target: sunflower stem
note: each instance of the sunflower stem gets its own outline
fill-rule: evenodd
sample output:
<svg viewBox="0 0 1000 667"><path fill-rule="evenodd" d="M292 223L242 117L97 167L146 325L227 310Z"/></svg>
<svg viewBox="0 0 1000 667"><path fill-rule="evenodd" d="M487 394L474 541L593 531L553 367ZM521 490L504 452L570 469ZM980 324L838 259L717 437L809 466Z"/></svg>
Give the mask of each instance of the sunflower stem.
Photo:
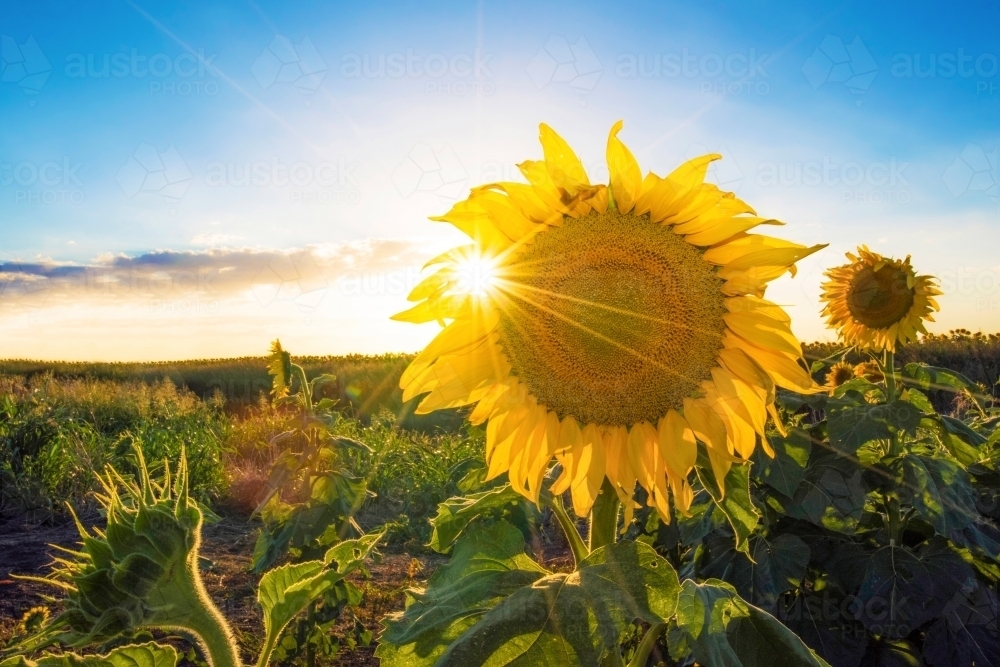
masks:
<svg viewBox="0 0 1000 667"><path fill-rule="evenodd" d="M884 353L883 366L882 370L886 385L887 393L887 402L892 402L897 398L896 393L897 389L894 368L894 351L886 349Z"/></svg>
<svg viewBox="0 0 1000 667"><path fill-rule="evenodd" d="M592 509L589 536L589 546L591 552L601 547L612 544L616 541L618 512L620 503L616 491L610 482L605 478L601 489Z"/></svg>
<svg viewBox="0 0 1000 667"><path fill-rule="evenodd" d="M551 506L552 510L559 522L561 527L565 534L574 557L574 569L589 555L589 551L587 547L584 543L574 522L567 512L561 497L554 494Z"/></svg>
<svg viewBox="0 0 1000 667"><path fill-rule="evenodd" d="M655 623L650 626L644 635L632 659L629 663L628 667L645 667L650 654L658 639L667 627L665 623Z"/></svg>

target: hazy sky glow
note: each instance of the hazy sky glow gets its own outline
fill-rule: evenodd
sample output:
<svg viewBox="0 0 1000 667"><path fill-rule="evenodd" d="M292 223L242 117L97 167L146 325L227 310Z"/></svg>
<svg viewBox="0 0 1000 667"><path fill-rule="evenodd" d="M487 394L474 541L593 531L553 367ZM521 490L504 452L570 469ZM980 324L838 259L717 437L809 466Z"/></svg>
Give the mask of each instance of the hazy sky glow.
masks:
<svg viewBox="0 0 1000 667"><path fill-rule="evenodd" d="M626 121L621 135L647 171L670 172L681 160L709 151L725 155L710 177L767 215L787 222L780 234L803 243L831 246L801 263L798 277L778 280L768 297L787 306L800 338L827 339L817 300L822 272L860 242L886 254L911 255L918 271L940 276L945 293L935 329L1000 330L1000 71L1000 10L994 2L934 8L912 3L681 3L414 3L158 2L126 0L101 9L75 2L6 3L3 14L0 100L0 358L145 360L261 354L275 336L297 355L418 350L439 328L390 322L427 259L465 238L447 225L427 221L482 182L520 179L514 163L540 157L536 125L547 121L577 149L594 181L607 179L603 148L614 120Z"/></svg>

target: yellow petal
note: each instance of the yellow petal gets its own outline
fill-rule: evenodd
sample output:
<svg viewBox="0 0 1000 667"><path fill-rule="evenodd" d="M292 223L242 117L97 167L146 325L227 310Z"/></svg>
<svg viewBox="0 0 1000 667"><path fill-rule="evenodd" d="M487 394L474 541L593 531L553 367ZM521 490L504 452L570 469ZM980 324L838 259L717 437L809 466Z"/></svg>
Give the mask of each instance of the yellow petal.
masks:
<svg viewBox="0 0 1000 667"><path fill-rule="evenodd" d="M785 354L761 348L732 333L723 336L722 342L725 347L740 349L758 364L770 377L776 385L803 393L815 393L819 390L808 373L796 363L795 359Z"/></svg>
<svg viewBox="0 0 1000 667"><path fill-rule="evenodd" d="M610 175L610 185L613 197L620 212L625 213L631 211L639 194L642 181L641 171L633 155L625 145L618 139L617 135L624 125L620 119L614 124L609 135L607 146L606 157Z"/></svg>
<svg viewBox="0 0 1000 667"><path fill-rule="evenodd" d="M740 404L737 396L724 395L719 391L714 382L705 382L703 386L706 390L705 401L720 417L726 425L728 443L727 448L731 454L734 450L742 459L747 459L752 455L756 442L756 434L743 406Z"/></svg>
<svg viewBox="0 0 1000 667"><path fill-rule="evenodd" d="M721 158L721 155L713 154L696 158L682 165L665 178L650 183L650 189L641 194L642 201L637 202L637 207L644 212L648 210L652 221L661 222L678 213L686 200L694 194L703 182L710 162Z"/></svg>
<svg viewBox="0 0 1000 667"><path fill-rule="evenodd" d="M723 318L728 328L743 338L763 348L783 352L794 357L801 356L801 346L790 329L787 323L771 319L761 311L738 311L725 314Z"/></svg>
<svg viewBox="0 0 1000 667"><path fill-rule="evenodd" d="M477 425L488 419L495 410L497 405L512 388L512 384L508 377L507 381L495 384L479 401L469 417L470 424Z"/></svg>
<svg viewBox="0 0 1000 667"><path fill-rule="evenodd" d="M563 471L560 477L552 486L550 490L553 494L559 495L570 489L572 483L576 476L582 453L583 444L582 433L576 420L571 416L567 416L563 421L560 428L559 446L556 452L557 457L563 467Z"/></svg>
<svg viewBox="0 0 1000 667"><path fill-rule="evenodd" d="M605 475L605 445L599 429L595 424L587 424L581 433L582 445L580 451L577 467L577 473L572 483L571 490L575 514L580 517L584 517L588 515L601 489Z"/></svg>
<svg viewBox="0 0 1000 667"><path fill-rule="evenodd" d="M488 249L494 252L509 247L512 242L510 238L506 236L496 227L478 201L471 197L455 204L449 212L441 216L430 217L431 220L450 223L474 240L479 248Z"/></svg>
<svg viewBox="0 0 1000 667"><path fill-rule="evenodd" d="M499 382L509 374L510 364L496 344L487 342L470 351L442 357L418 380L410 384L404 392L404 401L426 391L430 391L440 395L439 400L451 401L460 399L486 382ZM418 406L417 412L423 414Z"/></svg>
<svg viewBox="0 0 1000 667"><path fill-rule="evenodd" d="M539 138L542 145L546 169L555 187L564 191L571 197L591 185L581 162L570 146L550 127L543 123L540 127L540 134Z"/></svg>
<svg viewBox="0 0 1000 667"><path fill-rule="evenodd" d="M710 228L702 231L688 234L685 240L695 246L710 246L730 238L734 235L748 230L762 224L775 224L777 221L754 216L738 216L720 220Z"/></svg>
<svg viewBox="0 0 1000 667"><path fill-rule="evenodd" d="M558 211L553 210L538 193L532 185L528 184L509 182L502 182L482 187L500 189L508 195L513 203L524 216L537 223L555 225L561 222L562 214Z"/></svg>
<svg viewBox="0 0 1000 667"><path fill-rule="evenodd" d="M672 409L660 421L658 435L658 442L660 451L670 475L685 479L697 461L697 445L693 431L681 415Z"/></svg>
<svg viewBox="0 0 1000 667"><path fill-rule="evenodd" d="M408 310L393 315L389 318L396 321L402 321L414 323L423 323L437 321L442 322L446 319L455 319L469 313L472 305L472 298L466 294L453 294L444 296L439 299L429 299Z"/></svg>

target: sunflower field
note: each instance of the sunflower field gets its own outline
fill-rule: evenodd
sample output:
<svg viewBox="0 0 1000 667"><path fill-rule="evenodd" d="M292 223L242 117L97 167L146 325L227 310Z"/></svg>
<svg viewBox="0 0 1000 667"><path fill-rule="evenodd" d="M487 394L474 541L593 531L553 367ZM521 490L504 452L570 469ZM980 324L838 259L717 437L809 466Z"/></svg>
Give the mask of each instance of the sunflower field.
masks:
<svg viewBox="0 0 1000 667"><path fill-rule="evenodd" d="M941 288L910 263L861 247L827 271L819 300L836 344L802 346L783 307L765 298L767 286L825 245L804 246L774 234L781 224L704 179L717 153L695 158L662 175L642 172L617 123L606 140L607 183L593 183L572 147L545 123L540 126L541 158L517 164L524 181L483 184L435 220L456 226L469 242L432 259L397 321L440 324L440 333L414 357L299 359L275 341L267 358L230 362L228 378L207 363L185 368L55 368L0 365L0 507L4 548L16 552L39 526L49 526L49 560L0 571L1 612L0 667L139 667L281 665L684 667L883 666L1000 667L1000 407L997 401L1000 339L962 331L939 337L927 333Z"/></svg>

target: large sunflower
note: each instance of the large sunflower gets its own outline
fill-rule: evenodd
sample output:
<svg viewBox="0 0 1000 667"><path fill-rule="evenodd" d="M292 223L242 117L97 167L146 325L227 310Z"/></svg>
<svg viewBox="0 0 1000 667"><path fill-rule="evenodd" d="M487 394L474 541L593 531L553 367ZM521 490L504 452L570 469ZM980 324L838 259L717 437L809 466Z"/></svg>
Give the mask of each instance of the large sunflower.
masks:
<svg viewBox="0 0 1000 667"><path fill-rule="evenodd" d="M870 251L866 246L860 246L856 254L846 253L850 263L828 270L825 275L830 279L823 286L824 313L829 323L847 343L869 349L894 351L896 343L905 343L916 339L918 332L926 333L923 320L934 321L931 313L939 308L933 296L940 294L933 277L916 275L908 255L905 260L895 260Z"/></svg>
<svg viewBox="0 0 1000 667"><path fill-rule="evenodd" d="M428 265L441 267L416 287L408 298L421 303L393 319L414 322L439 321L445 329L414 359L401 378L405 401L428 391L417 412L478 403L469 418L476 424L488 419L486 453L491 478L507 471L513 488L536 502L548 465L555 456L564 468L552 491L571 491L576 514L588 514L606 476L630 513L636 481L647 490L651 504L669 521L668 486L682 511L689 508L693 493L686 480L697 458L696 438L705 444L719 481L734 461L750 457L773 404L775 384L804 392L815 390L810 376L798 363L802 352L782 308L762 298L767 282L795 269L793 263L824 246L809 247L747 232L760 224L782 224L756 215L747 204L703 180L710 162L722 156L710 154L687 162L664 179L650 173L643 178L634 156L617 137L623 123L617 122L606 144L611 185L592 184L572 148L546 124L539 127L544 159L518 165L528 183L497 183L479 187L438 220L454 224L474 241L433 259Z"/></svg>

